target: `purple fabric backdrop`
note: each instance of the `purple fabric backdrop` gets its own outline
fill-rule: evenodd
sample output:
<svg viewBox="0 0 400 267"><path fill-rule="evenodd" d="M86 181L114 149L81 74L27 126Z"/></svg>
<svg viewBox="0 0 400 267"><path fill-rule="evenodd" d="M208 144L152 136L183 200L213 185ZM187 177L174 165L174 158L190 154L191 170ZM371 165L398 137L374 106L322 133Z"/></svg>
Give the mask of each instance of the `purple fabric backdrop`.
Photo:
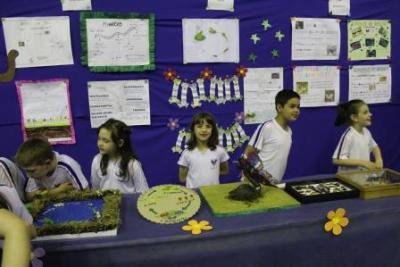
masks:
<svg viewBox="0 0 400 267"><path fill-rule="evenodd" d="M199 109L181 109L168 103L172 85L163 78L163 72L169 67L175 68L181 77L196 78L204 67L209 67L218 75L232 74L238 64L193 64L183 65L181 18L240 18L240 63L248 67L284 67L284 88L292 89L292 65L341 65L341 101L347 100L348 89L348 67L346 46L347 36L347 17L341 20L342 49L339 61L306 61L292 62L290 58L290 17L312 17L321 18L328 17L328 0L295 1L291 0L276 1L254 0L243 0L235 1L235 12L211 11L205 10L207 0L178 0L164 1L149 0L145 1L101 0L92 1L93 11L154 13L156 20L156 71L141 73L93 73L80 64L81 50L79 28L79 12L62 12L60 1L38 0L1 0L0 17L33 16L54 16L65 15L70 16L72 45L75 65L17 69L15 80L33 80L55 78L70 78L72 108L78 144L57 146L56 150L70 155L79 161L85 173L89 178L91 160L97 152L95 130L90 128L87 89L87 82L99 80L150 79L151 126L133 127L133 142L141 160L150 185L170 183L178 183L177 164L178 154L171 153L171 148L175 143L178 130L172 131L166 127L169 117L179 118L181 127L187 127L192 117ZM351 19L392 19L392 60L358 61L353 64L392 64L393 82L393 94L392 103L370 106L374 117L371 132L382 149L385 165L391 168L400 169L400 121L397 116L400 111L400 99L398 67L400 56L396 48L399 41L399 18L400 4L395 0L351 0ZM331 163L331 156L344 128L334 128L335 107L324 108L302 108L300 118L293 126L293 144L285 177L289 179L293 177L322 173L332 173L335 169ZM20 114L14 82L0 83L0 156L12 157L22 140L22 133L20 127ZM243 111L243 101L224 105L206 104L200 109L210 111L215 114L221 127L228 127L235 118L235 112ZM0 29L0 71L6 68L6 52L3 33ZM281 43L277 42L273 35L279 28L287 36ZM249 38L251 34L257 32L263 39L256 47ZM238 172L231 163L231 174L222 181L232 181L237 179ZM262 19L268 19L273 26L272 30L264 32L261 25ZM258 57L254 64L246 60L251 52L257 53ZM272 60L270 52L273 48L280 50L280 57ZM257 125L244 125L246 131L250 136ZM231 157L234 161L238 157L242 149L238 149Z"/></svg>

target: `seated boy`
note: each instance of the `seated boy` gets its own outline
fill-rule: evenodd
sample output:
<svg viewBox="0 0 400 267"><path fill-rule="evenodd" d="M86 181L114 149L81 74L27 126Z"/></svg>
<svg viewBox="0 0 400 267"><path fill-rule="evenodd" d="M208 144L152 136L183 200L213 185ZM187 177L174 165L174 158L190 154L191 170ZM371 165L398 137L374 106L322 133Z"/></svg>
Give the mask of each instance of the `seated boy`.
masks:
<svg viewBox="0 0 400 267"><path fill-rule="evenodd" d="M69 156L65 155L59 154L53 150L51 145L47 140L40 138L32 138L23 143L19 148L16 154L16 163L23 168L27 174L29 179L26 188L25 188L27 200L30 201L38 194L57 194L75 189L78 190L82 190L88 187L88 182L82 172L79 164Z"/></svg>
<svg viewBox="0 0 400 267"><path fill-rule="evenodd" d="M285 172L288 158L292 142L292 132L289 124L297 119L300 113L300 96L295 92L291 90L280 90L275 97L275 106L277 113L276 117L272 120L267 121L259 125L251 138L245 151L246 155L257 152L263 164L263 170L271 174L273 176L271 183L276 184L280 183Z"/></svg>
<svg viewBox="0 0 400 267"><path fill-rule="evenodd" d="M21 170L11 161L9 159L2 157L0 157L0 185L5 185L7 186L15 189L21 201L25 202L25 190L26 182L27 182L25 177Z"/></svg>
<svg viewBox="0 0 400 267"><path fill-rule="evenodd" d="M32 224L33 220L31 215L26 208L19 197L15 189L6 185L0 185L0 208L4 208L9 210L26 222L28 224Z"/></svg>

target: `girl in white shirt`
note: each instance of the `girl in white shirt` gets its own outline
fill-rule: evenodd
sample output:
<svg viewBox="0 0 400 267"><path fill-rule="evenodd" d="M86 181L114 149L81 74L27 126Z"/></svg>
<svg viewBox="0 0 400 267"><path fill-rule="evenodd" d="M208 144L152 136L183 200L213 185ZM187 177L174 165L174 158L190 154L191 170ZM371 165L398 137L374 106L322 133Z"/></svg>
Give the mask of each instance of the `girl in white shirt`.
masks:
<svg viewBox="0 0 400 267"><path fill-rule="evenodd" d="M109 119L98 128L98 139L97 143L100 153L95 156L92 162L91 174L92 188L105 190L108 189L113 189L118 190L122 193L129 193L142 192L148 189L148 185L140 163L132 149L130 138L131 130L126 124L121 121L113 119Z"/></svg>
<svg viewBox="0 0 400 267"><path fill-rule="evenodd" d="M209 112L198 112L193 118L190 128L191 132L191 136L188 142L188 147L182 153L178 162L179 168L179 178L182 183L186 183L186 187L191 188L195 188L201 186L219 184L219 175L227 175L229 171L229 166L228 164L229 156L223 147L219 146L218 131L215 118Z"/></svg>
<svg viewBox="0 0 400 267"><path fill-rule="evenodd" d="M339 105L335 125L338 126L347 123L350 127L343 133L338 145L337 146L333 156L333 164L339 166L338 171L343 171L363 169L374 170L383 168L383 162L381 152L367 127L371 125L371 118L372 116L367 105L364 101L357 99ZM370 157L371 151L374 157L374 161L371 161Z"/></svg>

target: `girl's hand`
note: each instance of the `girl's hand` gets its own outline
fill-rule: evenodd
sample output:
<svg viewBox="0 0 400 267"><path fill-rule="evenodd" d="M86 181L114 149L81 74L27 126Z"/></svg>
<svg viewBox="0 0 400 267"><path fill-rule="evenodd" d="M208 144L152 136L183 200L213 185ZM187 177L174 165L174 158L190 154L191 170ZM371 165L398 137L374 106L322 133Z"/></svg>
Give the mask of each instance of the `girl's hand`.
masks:
<svg viewBox="0 0 400 267"><path fill-rule="evenodd" d="M375 161L375 165L377 169L383 169L383 162L381 161Z"/></svg>

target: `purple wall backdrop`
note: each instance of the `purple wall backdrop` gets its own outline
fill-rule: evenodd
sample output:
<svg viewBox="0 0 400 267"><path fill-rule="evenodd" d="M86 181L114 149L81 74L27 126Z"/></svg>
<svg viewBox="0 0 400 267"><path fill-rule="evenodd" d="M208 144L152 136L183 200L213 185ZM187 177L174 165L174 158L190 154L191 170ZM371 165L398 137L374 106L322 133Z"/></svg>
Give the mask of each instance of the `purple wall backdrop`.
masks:
<svg viewBox="0 0 400 267"><path fill-rule="evenodd" d="M162 74L169 67L175 68L181 77L196 78L204 67L208 67L220 76L233 73L238 64L195 64L183 65L181 18L240 18L240 64L250 67L284 67L284 86L288 89L292 89L292 65L341 65L341 101L346 101L348 90L348 66L346 46L347 38L347 18L342 18L341 23L342 50L339 61L310 61L292 62L290 55L291 34L290 17L305 17L328 18L328 0L312 0L304 1L286 0L276 1L254 0L243 0L235 1L235 12L211 11L205 10L207 0L156 0L138 1L116 0L92 0L93 11L154 13L156 20L156 71L141 73L93 73L79 63L81 51L79 28L79 12L62 12L60 1L52 0L1 0L0 17L35 16L54 16L65 15L70 16L72 45L75 65L17 69L15 80L34 80L54 78L70 78L70 93L77 138L76 145L60 145L55 148L59 152L69 154L80 162L85 173L89 178L91 160L97 152L95 131L90 126L87 91L87 81L103 80L150 79L151 126L133 127L132 141L141 160L150 185L170 183L178 183L177 166L178 154L171 153L171 148L175 143L178 130L172 131L166 127L169 117L179 118L181 127L187 127L192 117L199 109L181 109L167 103L171 92L171 83L166 81ZM400 113L399 68L400 56L397 49L399 43L400 5L397 0L351 0L351 19L390 19L392 23L392 60L358 61L352 64L391 64L393 77L392 86L392 103L371 105L371 109L374 116L373 124L370 130L383 151L385 166L400 170L400 119L396 116ZM331 155L344 128L335 128L333 124L335 113L335 107L302 108L300 118L293 126L293 143L286 174L287 179L299 176L334 172L335 168L331 165ZM14 82L0 83L0 156L12 157L22 141L22 134L20 126L20 114ZM243 111L243 102L218 106L214 104L205 104L201 109L215 113L221 127L228 127L235 118L235 112ZM4 71L6 64L6 52L3 33L0 29L0 71ZM263 19L269 19L274 29L264 33L260 24ZM231 173L228 178L223 178L225 182L237 180L238 172L231 162ZM281 43L277 42L273 35L279 28L287 36ZM257 32L263 39L256 47L249 38L251 34ZM246 59L252 51L258 55L257 61L253 64ZM280 57L272 60L270 53L271 49L279 49ZM256 125L244 125L246 132L252 134ZM238 149L235 153L231 155L232 160L237 159L242 149Z"/></svg>

